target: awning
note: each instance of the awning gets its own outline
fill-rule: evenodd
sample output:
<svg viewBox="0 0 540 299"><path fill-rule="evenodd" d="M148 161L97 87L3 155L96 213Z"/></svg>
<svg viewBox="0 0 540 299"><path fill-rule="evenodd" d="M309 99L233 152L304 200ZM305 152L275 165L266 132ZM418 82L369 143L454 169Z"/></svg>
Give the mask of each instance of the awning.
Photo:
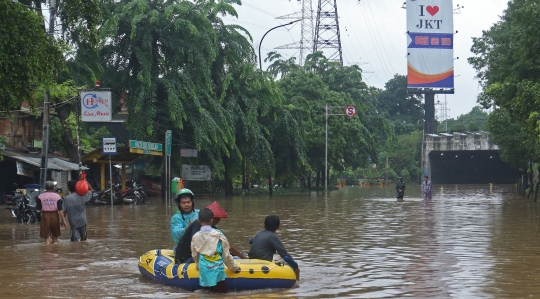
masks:
<svg viewBox="0 0 540 299"><path fill-rule="evenodd" d="M117 154L111 156L112 160L112 163L117 164L132 164L135 159L144 155L141 149L141 153L130 152L130 147L117 147ZM99 148L85 155L81 159L83 163L100 163L109 164L109 155L103 154L102 150L103 149Z"/></svg>
<svg viewBox="0 0 540 299"><path fill-rule="evenodd" d="M15 160L23 162L37 167L41 167L41 155L23 153L6 150L3 150L1 153L3 156L11 158ZM48 157L47 168L51 170L64 171L79 170L79 165L75 163L69 162L60 158ZM83 166L82 169L85 170L89 168Z"/></svg>

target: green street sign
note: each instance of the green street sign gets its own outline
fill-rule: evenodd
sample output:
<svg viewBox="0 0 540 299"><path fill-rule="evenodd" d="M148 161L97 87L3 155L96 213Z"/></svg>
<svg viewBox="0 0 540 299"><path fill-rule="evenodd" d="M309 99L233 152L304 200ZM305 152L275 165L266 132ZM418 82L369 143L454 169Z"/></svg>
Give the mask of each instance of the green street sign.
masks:
<svg viewBox="0 0 540 299"><path fill-rule="evenodd" d="M172 137L172 132L171 130L167 130L166 133L166 143L165 154L169 156L171 155Z"/></svg>
<svg viewBox="0 0 540 299"><path fill-rule="evenodd" d="M130 148L132 148L141 149L145 151L145 155L147 153L149 154L151 150L152 151L162 151L162 144L158 143L153 143L141 141L133 140L129 140Z"/></svg>

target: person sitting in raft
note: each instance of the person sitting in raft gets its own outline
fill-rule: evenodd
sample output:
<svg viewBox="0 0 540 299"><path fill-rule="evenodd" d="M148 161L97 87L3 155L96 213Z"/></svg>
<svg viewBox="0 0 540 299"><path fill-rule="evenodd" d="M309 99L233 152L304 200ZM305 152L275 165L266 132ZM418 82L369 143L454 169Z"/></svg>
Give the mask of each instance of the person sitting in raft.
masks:
<svg viewBox="0 0 540 299"><path fill-rule="evenodd" d="M198 219L199 210L194 208L194 194L190 189L183 188L178 191L175 200L178 207L178 211L171 217L170 224L170 232L174 243L177 244L184 233L186 229L190 224Z"/></svg>
<svg viewBox="0 0 540 299"><path fill-rule="evenodd" d="M177 244L175 254L175 260L177 264L184 263L190 263L194 262L192 257L191 246L192 238L201 228L201 223L198 221L193 221L185 230L185 232ZM211 227L215 228L222 218L227 218L228 216L221 206L215 201L205 207L212 210L214 216ZM229 243L230 247L230 251L232 255L237 256L242 259L248 259L243 253L236 249L233 245Z"/></svg>
<svg viewBox="0 0 540 299"><path fill-rule="evenodd" d="M297 280L299 280L300 271L298 265L292 257L288 253L284 247L279 237L275 233L280 225L280 218L276 215L270 215L265 218L264 225L265 229L258 232L256 234L250 241L251 246L248 255L250 259L258 259L270 261L273 261L273 256L276 252L282 257L284 261L288 263L295 272Z"/></svg>
<svg viewBox="0 0 540 299"><path fill-rule="evenodd" d="M199 269L199 282L201 287L206 290L223 293L227 292L225 280L226 276L224 269L224 263L228 269L238 274L241 270L235 262L229 251L229 244L227 239L221 231L211 226L213 222L214 215L211 209L205 208L200 211L198 221L201 226L201 230L194 234L191 243L192 258L194 259L197 269Z"/></svg>

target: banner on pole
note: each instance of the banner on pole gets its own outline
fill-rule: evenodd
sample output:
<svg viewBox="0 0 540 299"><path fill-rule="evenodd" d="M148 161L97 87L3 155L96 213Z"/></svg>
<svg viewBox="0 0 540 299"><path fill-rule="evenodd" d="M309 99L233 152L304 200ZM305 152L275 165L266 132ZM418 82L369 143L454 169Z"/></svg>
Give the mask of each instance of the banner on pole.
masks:
<svg viewBox="0 0 540 299"><path fill-rule="evenodd" d="M453 41L453 7L452 0L407 0L406 5L407 12L408 56L408 88L454 88Z"/></svg>

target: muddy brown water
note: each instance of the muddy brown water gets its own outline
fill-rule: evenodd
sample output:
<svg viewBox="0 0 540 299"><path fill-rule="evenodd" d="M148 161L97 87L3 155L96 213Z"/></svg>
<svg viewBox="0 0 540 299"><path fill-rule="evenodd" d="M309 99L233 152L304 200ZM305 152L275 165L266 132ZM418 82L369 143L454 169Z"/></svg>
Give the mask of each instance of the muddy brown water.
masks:
<svg viewBox="0 0 540 299"><path fill-rule="evenodd" d="M138 257L149 249L173 247L168 228L170 213L163 200L151 197L148 204L133 206L88 206L88 243L69 243L69 231L64 229L58 245L45 245L39 237L39 224L17 224L6 209L0 210L0 290L2 298L72 298L76 297L115 298L333 298L513 298L540 297L540 240L538 233L540 222L540 205L517 195L511 185L462 185L434 186L433 198L429 203L422 200L418 186L409 183L404 202L396 203L394 187L383 188L349 187L330 192L327 199L322 192L269 197L201 197L196 199L196 207L203 207L217 199L230 216L218 225L235 247L246 252L249 248L248 240L261 228L266 215L273 213L281 216L282 226L278 233L289 252L301 266L301 279L295 288L284 290L265 290L218 295L188 292L181 289L161 285L142 277L137 268Z"/></svg>

